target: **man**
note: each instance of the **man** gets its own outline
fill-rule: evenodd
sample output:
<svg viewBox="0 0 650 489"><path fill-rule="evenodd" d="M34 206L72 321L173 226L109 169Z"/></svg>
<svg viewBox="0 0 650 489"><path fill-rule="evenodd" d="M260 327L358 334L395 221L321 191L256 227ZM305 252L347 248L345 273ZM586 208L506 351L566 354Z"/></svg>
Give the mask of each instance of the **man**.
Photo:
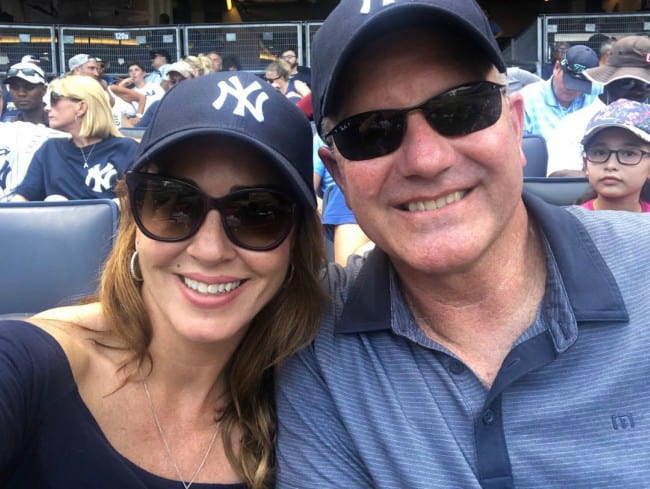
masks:
<svg viewBox="0 0 650 489"><path fill-rule="evenodd" d="M524 136L538 135L547 140L552 130L563 117L590 104L601 91L600 87L592 87L592 83L584 77L582 72L586 69L598 66L598 56L590 47L580 45L570 47L565 58L561 61L556 62L552 77L548 80L528 85L521 91L524 101Z"/></svg>
<svg viewBox="0 0 650 489"><path fill-rule="evenodd" d="M616 42L612 48L612 52L605 65L589 69L584 72L585 78L604 85L604 91L593 103L562 119L551 133L547 142L549 156L547 170L549 175L555 172L582 174L583 165L581 141L584 135L588 123L594 115L606 105L622 98L648 103L650 94L650 39L646 36L628 36Z"/></svg>
<svg viewBox="0 0 650 489"><path fill-rule="evenodd" d="M547 80L552 76L555 66L556 62L560 62L566 57L566 52L569 48L569 44L564 42L558 42L553 45L551 56L551 61L543 64L542 69L542 79Z"/></svg>
<svg viewBox="0 0 650 489"><path fill-rule="evenodd" d="M215 51L209 51L206 56L210 59L211 63L211 69L210 67L211 72L218 72L222 70L222 59L220 55L220 54Z"/></svg>
<svg viewBox="0 0 650 489"><path fill-rule="evenodd" d="M147 82L151 83L160 84L164 78L170 65L171 56L167 50L163 49L155 49L150 51L151 64L152 70L146 77Z"/></svg>
<svg viewBox="0 0 650 489"><path fill-rule="evenodd" d="M69 59L68 64L70 73L75 75L90 76L98 80L100 76L100 68L96 58L92 57L87 54L77 54Z"/></svg>
<svg viewBox="0 0 650 489"><path fill-rule="evenodd" d="M13 65L8 69L6 83L9 87L9 92L17 109L16 115L12 118L11 122L18 121L49 125L49 123L43 100L47 87L45 75L42 69L33 63L23 63L22 62Z"/></svg>
<svg viewBox="0 0 650 489"><path fill-rule="evenodd" d="M285 49L282 53L280 57L289 64L291 68L290 77L292 79L300 80L305 83L309 86L311 85L311 70L306 67L298 66L298 61L297 52L294 48Z"/></svg>
<svg viewBox="0 0 650 489"><path fill-rule="evenodd" d="M650 399L650 293L650 214L590 212L579 207L561 208L522 193L524 159L522 155L523 102L519 92L508 97L502 92L506 67L481 9L471 0L420 0L370 1L342 0L315 35L312 56L314 120L332 150L319 150L366 235L378 246L366 258L350 261L346 269L331 267L326 278L331 295L315 342L282 365L277 372L278 466L277 488L415 489L444 488L542 488L645 487L649 478L650 427L646 421Z"/></svg>

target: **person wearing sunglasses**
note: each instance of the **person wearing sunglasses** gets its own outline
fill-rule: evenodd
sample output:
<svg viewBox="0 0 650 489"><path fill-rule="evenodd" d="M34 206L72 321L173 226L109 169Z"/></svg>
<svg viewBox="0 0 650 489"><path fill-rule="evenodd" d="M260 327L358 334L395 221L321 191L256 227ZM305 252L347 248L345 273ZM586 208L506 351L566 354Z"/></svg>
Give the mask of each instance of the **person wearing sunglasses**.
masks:
<svg viewBox="0 0 650 489"><path fill-rule="evenodd" d="M310 93L309 87L303 82L297 79L290 78L290 74L291 70L289 65L284 59L278 59L268 65L265 72L264 79L291 101L296 104L304 97Z"/></svg>
<svg viewBox="0 0 650 489"><path fill-rule="evenodd" d="M650 439L643 430L650 395L648 351L650 347L650 214L626 212L593 212L578 206L556 207L523 190L523 101L520 93L504 94L506 65L480 6L472 0L418 0L370 1L342 0L319 28L312 43L312 100L316 127L329 147L318 150L365 234L376 244L374 249L326 278L331 301L325 311L317 339L280 366L276 388L278 422L277 489L316 488L376 489L485 488L594 488L613 483L618 487L644 487L650 478Z"/></svg>
<svg viewBox="0 0 650 489"><path fill-rule="evenodd" d="M311 127L300 111L269 85L250 73L220 72L184 82L164 96L153 121L142 140L137 156L119 187L122 213L116 243L103 271L98 303L58 311L58 321L31 318L30 322L0 322L0 477L7 488L52 486L106 489L143 487L221 489L265 489L273 487L275 426L274 366L314 337L324 296L320 281L324 252L314 192L311 183ZM87 326L75 325L81 317Z"/></svg>
<svg viewBox="0 0 650 489"><path fill-rule="evenodd" d="M38 200L116 198L114 188L119 178L132 163L138 145L134 140L122 137L114 124L107 94L97 80L89 76L70 75L52 81L49 86L49 102L47 106L50 127L70 134L70 139L57 138L46 141L34 155L23 181L16 189L12 199L18 201L24 200L33 201Z"/></svg>
<svg viewBox="0 0 650 489"><path fill-rule="evenodd" d="M650 102L650 63L646 60L650 53L650 39L646 36L628 36L619 40L613 45L611 54L604 65L589 69L584 72L586 78L603 85L603 93L591 104L574 113L567 115L553 130L547 142L548 154L547 174L551 176L564 175L576 175L583 176L583 149L581 142L590 120L607 105L621 99L625 99L645 103Z"/></svg>
<svg viewBox="0 0 650 489"><path fill-rule="evenodd" d="M528 85L521 90L524 101L524 136L531 136L536 135L548 140L553 129L563 118L591 104L602 90L599 85L593 85L584 75L584 70L598 66L599 58L595 51L586 45L574 45L567 50L566 55L562 60L556 61L552 77L548 80Z"/></svg>
<svg viewBox="0 0 650 489"><path fill-rule="evenodd" d="M48 125L49 121L46 113L44 109L45 105L43 99L47 90L47 86L45 76L43 70L39 67L32 63L17 63L9 68L5 82L8 86L10 95L17 109L17 114L8 122L20 121Z"/></svg>

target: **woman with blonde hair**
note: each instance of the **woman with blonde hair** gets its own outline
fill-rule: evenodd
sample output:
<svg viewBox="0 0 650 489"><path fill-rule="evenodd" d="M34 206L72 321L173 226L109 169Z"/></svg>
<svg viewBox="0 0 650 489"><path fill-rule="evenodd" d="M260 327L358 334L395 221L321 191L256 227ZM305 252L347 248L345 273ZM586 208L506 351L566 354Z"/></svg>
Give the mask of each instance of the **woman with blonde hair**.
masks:
<svg viewBox="0 0 650 489"><path fill-rule="evenodd" d="M315 334L324 296L318 280L323 261L323 242L311 179L311 127L300 111L252 73L221 72L183 82L164 96L121 188L122 212L118 237L102 277L98 303L60 311L59 318L74 322L81 313L86 327L44 319L0 322L0 484L7 488L40 487L146 488L267 489L273 487L276 423L272 380L274 366L309 342ZM255 94L259 102L242 112L232 88L238 87Z"/></svg>
<svg viewBox="0 0 650 489"><path fill-rule="evenodd" d="M264 79L284 95L292 102L296 104L304 97L312 92L308 86L302 81L290 78L291 68L289 64L282 59L278 59L267 65Z"/></svg>
<svg viewBox="0 0 650 489"><path fill-rule="evenodd" d="M194 73L194 77L202 76L207 74L211 72L211 60L204 55L200 54L196 56L186 56L183 60L192 66Z"/></svg>
<svg viewBox="0 0 650 489"><path fill-rule="evenodd" d="M90 199L115 197L114 188L118 179L131 164L138 146L134 140L122 137L114 123L107 93L93 77L71 75L52 81L49 86L49 102L46 106L50 127L70 133L70 139L56 138L47 140L35 154L23 181L16 189L13 200Z"/></svg>

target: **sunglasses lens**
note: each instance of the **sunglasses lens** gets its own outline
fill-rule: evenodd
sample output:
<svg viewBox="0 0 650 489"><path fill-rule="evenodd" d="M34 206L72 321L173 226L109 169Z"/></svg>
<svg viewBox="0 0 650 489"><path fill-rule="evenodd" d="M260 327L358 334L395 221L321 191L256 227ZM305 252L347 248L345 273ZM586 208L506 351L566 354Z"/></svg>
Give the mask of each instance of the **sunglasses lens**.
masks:
<svg viewBox="0 0 650 489"><path fill-rule="evenodd" d="M347 158L351 160L359 160L375 158L391 153L399 147L404 133L405 119L404 114L392 111L377 111L354 116L346 121L334 135L333 138L339 151Z"/></svg>
<svg viewBox="0 0 650 489"><path fill-rule="evenodd" d="M128 173L126 179L130 194L132 211L137 225L143 233L152 239L163 241L181 241L189 238L199 230L210 208L207 197L197 188L187 182L154 174ZM215 200L226 235L236 245L246 249L260 251L273 249L282 243L289 233L293 225L294 203L279 192L265 189L248 189L234 192L222 198Z"/></svg>
<svg viewBox="0 0 650 489"><path fill-rule="evenodd" d="M236 191L223 199L223 211L222 220L225 226L226 233L233 243L243 248L260 251L273 249L283 242L293 226L294 204L279 192L261 189Z"/></svg>
<svg viewBox="0 0 650 489"><path fill-rule="evenodd" d="M430 107L423 108L429 124L444 136L461 136L482 130L494 124L499 118L502 110L501 97L500 91L489 88L488 90L478 86L469 86L448 92L442 97L432 102Z"/></svg>
<svg viewBox="0 0 650 489"><path fill-rule="evenodd" d="M406 129L406 113L418 109L422 111L430 126L444 136L463 136L486 128L492 125L499 119L502 109L501 86L488 82L478 82L452 89L430 99L419 106L406 109L396 110L373 111L353 116L341 122L331 133L337 148L344 157L351 160L362 160L376 158L393 152L400 146Z"/></svg>
<svg viewBox="0 0 650 489"><path fill-rule="evenodd" d="M196 189L187 183L154 175L146 175L142 177L138 174L128 174L127 179L127 184L131 190L131 204L136 222L144 234L154 239L164 241L179 241L187 238L197 231L204 218L205 208L202 194Z"/></svg>

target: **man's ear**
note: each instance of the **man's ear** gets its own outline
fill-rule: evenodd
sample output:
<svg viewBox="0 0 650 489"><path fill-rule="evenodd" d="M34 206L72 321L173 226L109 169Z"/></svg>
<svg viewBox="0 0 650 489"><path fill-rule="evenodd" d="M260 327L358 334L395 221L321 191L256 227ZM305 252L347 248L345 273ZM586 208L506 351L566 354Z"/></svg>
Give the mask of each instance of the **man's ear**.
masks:
<svg viewBox="0 0 650 489"><path fill-rule="evenodd" d="M344 192L345 186L340 169L339 164L332 152L328 147L323 146L318 149L318 155L325 165L328 171L333 178L337 184Z"/></svg>
<svg viewBox="0 0 650 489"><path fill-rule="evenodd" d="M516 91L515 93L508 95L507 109L510 113L510 122L520 147L520 157L522 166L526 165L526 159L523 152L522 143L524 120L524 103L522 95Z"/></svg>

